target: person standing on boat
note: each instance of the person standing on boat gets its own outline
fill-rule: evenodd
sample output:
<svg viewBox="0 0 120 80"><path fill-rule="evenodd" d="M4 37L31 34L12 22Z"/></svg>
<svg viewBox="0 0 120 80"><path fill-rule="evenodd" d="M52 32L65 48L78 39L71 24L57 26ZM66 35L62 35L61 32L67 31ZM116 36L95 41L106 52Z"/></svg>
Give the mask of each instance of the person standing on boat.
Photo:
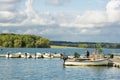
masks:
<svg viewBox="0 0 120 80"><path fill-rule="evenodd" d="M27 53L25 53L25 58L27 58Z"/></svg>
<svg viewBox="0 0 120 80"><path fill-rule="evenodd" d="M10 58L10 53L8 53L8 58Z"/></svg>
<svg viewBox="0 0 120 80"><path fill-rule="evenodd" d="M35 52L35 60L37 55Z"/></svg>
<svg viewBox="0 0 120 80"><path fill-rule="evenodd" d="M86 52L86 57L89 58L90 54L88 50Z"/></svg>

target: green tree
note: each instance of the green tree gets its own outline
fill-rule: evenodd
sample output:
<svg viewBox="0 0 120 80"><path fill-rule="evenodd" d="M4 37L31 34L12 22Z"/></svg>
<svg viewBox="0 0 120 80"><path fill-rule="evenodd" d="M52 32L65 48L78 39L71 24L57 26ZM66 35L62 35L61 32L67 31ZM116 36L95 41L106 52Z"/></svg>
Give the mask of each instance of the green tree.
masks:
<svg viewBox="0 0 120 80"><path fill-rule="evenodd" d="M15 34L11 33L13 34L9 33L11 34L7 33L3 33L5 34L0 34L0 47L21 47L19 48L23 47L30 48L36 48L34 47L41 48L46 48L50 47L50 41L46 38L42 38L41 36L29 35L25 35Z"/></svg>
<svg viewBox="0 0 120 80"><path fill-rule="evenodd" d="M50 41L48 39L44 38L39 38L36 42L35 46L38 48L41 48L39 47L44 48L47 47L45 48L50 48Z"/></svg>
<svg viewBox="0 0 120 80"><path fill-rule="evenodd" d="M42 38L40 39L41 43L41 47L43 48L47 47L48 49L50 46L50 41L49 40L45 38Z"/></svg>
<svg viewBox="0 0 120 80"><path fill-rule="evenodd" d="M41 46L41 39L40 39L36 41L35 46L36 48L40 48Z"/></svg>
<svg viewBox="0 0 120 80"><path fill-rule="evenodd" d="M9 47L8 42L5 42L1 45L4 47L8 47L8 45Z"/></svg>
<svg viewBox="0 0 120 80"><path fill-rule="evenodd" d="M74 54L74 58L79 58L80 56L80 54L76 52Z"/></svg>
<svg viewBox="0 0 120 80"><path fill-rule="evenodd" d="M2 42L2 41L0 37L0 45L1 47L3 43Z"/></svg>
<svg viewBox="0 0 120 80"><path fill-rule="evenodd" d="M13 47L13 45L12 41L8 41L8 46L9 48Z"/></svg>
<svg viewBox="0 0 120 80"><path fill-rule="evenodd" d="M86 44L78 44L78 47L83 48L88 48L88 45Z"/></svg>
<svg viewBox="0 0 120 80"><path fill-rule="evenodd" d="M14 40L14 47L17 48L22 47L22 40Z"/></svg>
<svg viewBox="0 0 120 80"><path fill-rule="evenodd" d="M101 43L97 43L96 46L99 54L102 53L102 44Z"/></svg>

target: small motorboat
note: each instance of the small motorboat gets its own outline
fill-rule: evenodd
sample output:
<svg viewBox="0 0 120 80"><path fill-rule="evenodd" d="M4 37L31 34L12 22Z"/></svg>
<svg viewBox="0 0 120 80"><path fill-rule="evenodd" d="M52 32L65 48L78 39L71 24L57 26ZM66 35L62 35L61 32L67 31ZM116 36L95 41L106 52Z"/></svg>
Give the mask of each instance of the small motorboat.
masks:
<svg viewBox="0 0 120 80"><path fill-rule="evenodd" d="M7 58L21 58L21 52L16 52L18 53L12 54L9 53L4 56Z"/></svg>
<svg viewBox="0 0 120 80"><path fill-rule="evenodd" d="M81 59L77 60L79 59L71 60L67 59L69 60L65 60L64 63L65 66L104 66L108 65L108 59L100 59L96 60L92 61L94 60L85 59Z"/></svg>

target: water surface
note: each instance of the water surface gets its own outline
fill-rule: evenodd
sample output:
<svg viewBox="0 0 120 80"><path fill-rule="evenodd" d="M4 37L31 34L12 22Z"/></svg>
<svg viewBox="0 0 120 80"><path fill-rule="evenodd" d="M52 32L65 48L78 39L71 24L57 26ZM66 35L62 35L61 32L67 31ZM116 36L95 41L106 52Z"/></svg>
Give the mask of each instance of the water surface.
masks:
<svg viewBox="0 0 120 80"><path fill-rule="evenodd" d="M93 67L82 66L80 67L69 67L71 66L64 67L63 64L63 60L59 59L10 59L0 58L0 80L119 80L120 78L120 70L119 68L111 67Z"/></svg>
<svg viewBox="0 0 120 80"><path fill-rule="evenodd" d="M63 64L63 60L61 59L26 59L22 58L18 59L17 58L13 59L9 58L10 59L4 58L0 58L0 80L119 80L120 78L120 68L112 67L106 67L108 66L101 67L95 66L97 67L90 66L92 67L86 66L81 66L77 67L71 66L72 67L68 66L64 67ZM5 54L8 51L15 52L19 51L26 52L30 52L32 53L42 51L40 52L45 52L49 51L54 52L65 52L67 54L71 54L76 51L82 53L83 53L85 49L40 49L26 48L28 49L22 48L9 48L5 49L2 49L4 50L0 52L1 54ZM103 51L109 53L110 50L108 49ZM118 52L120 51L119 49L113 51L114 53L114 51ZM90 50L91 51L94 49Z"/></svg>

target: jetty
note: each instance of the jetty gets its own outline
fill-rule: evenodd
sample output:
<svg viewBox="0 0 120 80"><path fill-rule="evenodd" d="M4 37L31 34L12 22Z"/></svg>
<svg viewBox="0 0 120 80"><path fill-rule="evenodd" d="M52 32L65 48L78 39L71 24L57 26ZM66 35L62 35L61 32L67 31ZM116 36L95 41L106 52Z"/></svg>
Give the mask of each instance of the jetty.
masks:
<svg viewBox="0 0 120 80"><path fill-rule="evenodd" d="M113 59L109 59L109 66L117 67L120 68L120 58L111 58Z"/></svg>
<svg viewBox="0 0 120 80"><path fill-rule="evenodd" d="M15 52L17 53L12 53L0 54L0 57L3 58L28 58L26 59L33 58L37 59L44 58L62 58L63 57L63 53L49 53L51 52L39 53L41 52L32 53L22 52L24 53L20 52Z"/></svg>
<svg viewBox="0 0 120 80"><path fill-rule="evenodd" d="M104 66L115 67L119 67L120 69L120 55L112 55L114 54L109 55L97 54L92 54L92 56L91 54L89 58L88 58L84 56L80 56L79 58L68 58L70 57L66 58L65 57L64 64L66 66Z"/></svg>
<svg viewBox="0 0 120 80"><path fill-rule="evenodd" d="M37 59L50 58L50 59L55 58L59 58L64 60L65 55L63 54L65 53L57 53L45 52L41 53L39 52L33 53L19 52L15 52L17 53L12 53L0 54L0 58L23 58L27 59L25 58L29 59L32 58ZM108 62L107 65L104 66L109 66L116 67L120 68L120 55L115 55L113 56L112 54L111 58L109 55L105 55L104 57L102 56L104 55L98 56L99 55L95 56L95 58L100 57L100 58L103 57L103 59L106 58L108 58ZM72 60L77 59L72 55L68 55L67 54L66 59L64 62L68 59ZM81 55L78 59L80 58L80 60L86 59L86 57L85 59L83 55ZM84 62L81 64L86 64ZM79 62L75 63L75 66L77 63ZM88 63L88 62L89 61L85 62ZM97 62L98 64L98 61Z"/></svg>

